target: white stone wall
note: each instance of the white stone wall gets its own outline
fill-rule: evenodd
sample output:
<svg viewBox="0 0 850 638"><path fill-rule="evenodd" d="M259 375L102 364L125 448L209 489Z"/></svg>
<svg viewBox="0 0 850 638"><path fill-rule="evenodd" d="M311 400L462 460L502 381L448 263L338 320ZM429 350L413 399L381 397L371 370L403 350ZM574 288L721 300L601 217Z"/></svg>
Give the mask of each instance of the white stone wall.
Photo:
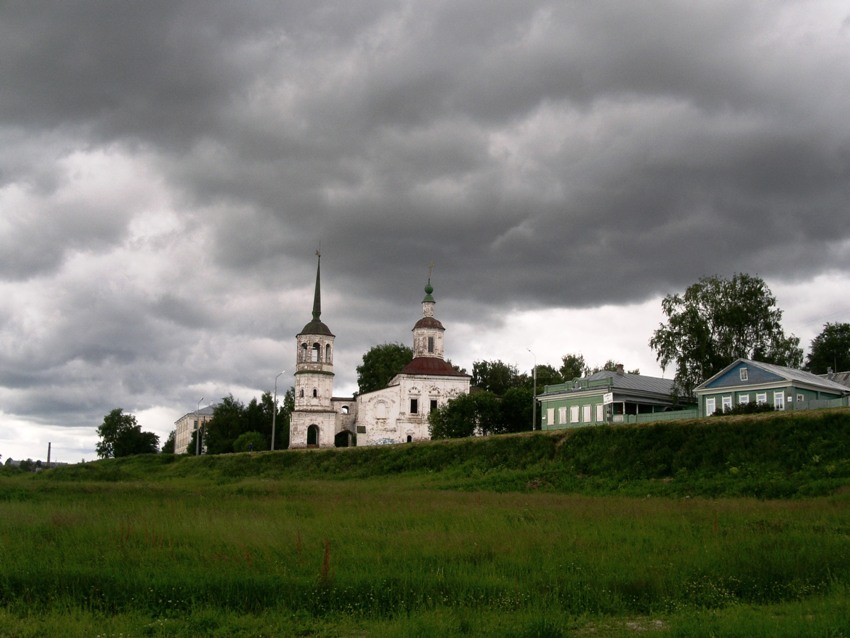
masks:
<svg viewBox="0 0 850 638"><path fill-rule="evenodd" d="M453 398L469 392L470 377L453 377L398 375L396 378L397 384L377 391L357 396L357 446L365 446L398 443L412 441L429 440L428 419L432 400L437 401L437 407L441 407ZM411 399L417 399L417 414L411 414Z"/></svg>

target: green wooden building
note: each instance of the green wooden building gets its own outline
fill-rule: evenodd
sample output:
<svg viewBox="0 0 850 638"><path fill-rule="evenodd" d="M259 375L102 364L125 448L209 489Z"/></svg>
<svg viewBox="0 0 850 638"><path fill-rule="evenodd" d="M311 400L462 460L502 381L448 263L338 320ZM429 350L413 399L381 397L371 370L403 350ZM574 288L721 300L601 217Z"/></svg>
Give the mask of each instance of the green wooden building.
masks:
<svg viewBox="0 0 850 638"><path fill-rule="evenodd" d="M679 406L673 396L673 380L623 372L622 365L615 371L601 371L586 377L578 378L566 383L545 386L544 392L538 395L541 408L541 427L545 430L570 428L609 423L637 423L672 418L685 418L697 415L691 405Z"/></svg>
<svg viewBox="0 0 850 638"><path fill-rule="evenodd" d="M826 377L791 368L744 359L740 358L698 386L694 392L698 402L700 416L708 416L716 412L742 404L753 402L772 405L775 410L794 410L844 406L848 405L849 388Z"/></svg>

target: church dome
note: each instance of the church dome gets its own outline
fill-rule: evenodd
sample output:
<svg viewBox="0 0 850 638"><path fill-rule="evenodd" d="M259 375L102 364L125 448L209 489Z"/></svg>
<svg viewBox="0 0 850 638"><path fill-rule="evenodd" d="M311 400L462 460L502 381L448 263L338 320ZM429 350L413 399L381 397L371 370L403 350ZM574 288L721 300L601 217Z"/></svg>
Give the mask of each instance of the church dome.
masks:
<svg viewBox="0 0 850 638"><path fill-rule="evenodd" d="M315 318L305 325L301 332L296 336L307 335L320 335L333 337L334 336L326 325L320 320Z"/></svg>
<svg viewBox="0 0 850 638"><path fill-rule="evenodd" d="M419 319L415 325L413 330L420 329L430 329L445 330L445 329L441 322L435 318L431 316L426 316Z"/></svg>

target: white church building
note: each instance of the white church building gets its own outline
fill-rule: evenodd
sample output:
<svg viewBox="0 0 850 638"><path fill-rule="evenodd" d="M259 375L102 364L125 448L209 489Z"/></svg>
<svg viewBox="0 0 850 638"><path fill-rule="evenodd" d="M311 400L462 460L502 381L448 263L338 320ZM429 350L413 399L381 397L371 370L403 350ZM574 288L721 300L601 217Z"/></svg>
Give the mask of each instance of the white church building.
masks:
<svg viewBox="0 0 850 638"><path fill-rule="evenodd" d="M451 399L469 392L471 376L454 369L444 358L444 326L435 316L435 302L429 275L422 304L422 316L413 327L413 359L382 389L349 398L333 397L333 353L335 337L321 320L320 260L318 256L312 319L296 337L295 404L290 423L290 448L364 446L429 440L428 417L431 411L443 406Z"/></svg>

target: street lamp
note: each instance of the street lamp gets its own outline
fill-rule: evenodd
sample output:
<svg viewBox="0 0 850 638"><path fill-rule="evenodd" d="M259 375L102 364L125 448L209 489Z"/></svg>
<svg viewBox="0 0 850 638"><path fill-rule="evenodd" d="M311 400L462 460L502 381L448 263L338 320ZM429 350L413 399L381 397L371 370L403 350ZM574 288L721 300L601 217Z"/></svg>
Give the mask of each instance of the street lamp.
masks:
<svg viewBox="0 0 850 638"><path fill-rule="evenodd" d="M199 419L199 415L200 403L203 401L204 397L200 398L197 404L196 411L195 425L196 435L196 456L200 456L200 445L201 431L201 427Z"/></svg>
<svg viewBox="0 0 850 638"><path fill-rule="evenodd" d="M530 348L527 348L534 358L533 379L533 411L532 426L532 430L537 430L536 409L536 376L537 378L536 370L537 366L536 359L536 355L532 352Z"/></svg>
<svg viewBox="0 0 850 638"><path fill-rule="evenodd" d="M277 402L277 381L280 376L286 372L282 371L275 376L274 385L273 413L272 426L271 447L271 451L274 451L275 447L276 422Z"/></svg>

